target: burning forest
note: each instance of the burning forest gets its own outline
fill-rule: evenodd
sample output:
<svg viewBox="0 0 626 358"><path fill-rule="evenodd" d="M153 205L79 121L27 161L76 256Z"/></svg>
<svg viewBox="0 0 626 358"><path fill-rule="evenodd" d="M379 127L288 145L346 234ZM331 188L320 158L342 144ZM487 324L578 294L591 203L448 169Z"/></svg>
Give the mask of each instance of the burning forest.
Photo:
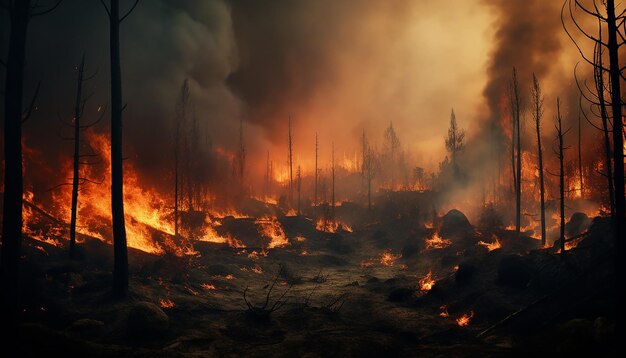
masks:
<svg viewBox="0 0 626 358"><path fill-rule="evenodd" d="M53 352L79 356L510 356L534 354L561 356L590 351L596 356L623 356L625 231L623 90L626 7L611 0L421 2L417 1L282 1L0 0L0 71L3 126L1 281L2 348L8 355L37 356Z"/></svg>

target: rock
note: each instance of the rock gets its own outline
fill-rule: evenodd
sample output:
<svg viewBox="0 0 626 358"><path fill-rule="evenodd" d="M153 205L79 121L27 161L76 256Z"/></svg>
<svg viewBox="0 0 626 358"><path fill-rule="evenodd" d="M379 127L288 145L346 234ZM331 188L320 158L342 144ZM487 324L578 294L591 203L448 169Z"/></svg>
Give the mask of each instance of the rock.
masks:
<svg viewBox="0 0 626 358"><path fill-rule="evenodd" d="M79 336L83 338L92 338L97 336L103 333L105 324L101 321L92 319L80 319L73 322L66 330L71 333Z"/></svg>
<svg viewBox="0 0 626 358"><path fill-rule="evenodd" d="M388 300L392 302L400 302L405 300L412 296L414 292L414 290L410 288L403 287L399 287L394 289L389 293Z"/></svg>
<svg viewBox="0 0 626 358"><path fill-rule="evenodd" d="M510 286L518 288L523 288L527 286L531 278L531 270L529 264L522 257L515 255L510 255L502 258L498 266L498 271L496 283L500 285Z"/></svg>
<svg viewBox="0 0 626 358"><path fill-rule="evenodd" d="M127 321L129 333L135 336L147 336L157 334L161 334L165 332L169 329L169 318L161 308L155 304L150 302L138 302L130 310L127 317Z"/></svg>
<svg viewBox="0 0 626 358"><path fill-rule="evenodd" d="M565 231L567 236L570 237L578 235L585 231L590 225L592 220L584 213L579 212L575 212L571 217L569 221L565 224Z"/></svg>
<svg viewBox="0 0 626 358"><path fill-rule="evenodd" d="M443 216L442 221L441 228L439 232L440 236L444 238L461 237L472 231L472 227L467 218L460 210L452 209L447 213Z"/></svg>

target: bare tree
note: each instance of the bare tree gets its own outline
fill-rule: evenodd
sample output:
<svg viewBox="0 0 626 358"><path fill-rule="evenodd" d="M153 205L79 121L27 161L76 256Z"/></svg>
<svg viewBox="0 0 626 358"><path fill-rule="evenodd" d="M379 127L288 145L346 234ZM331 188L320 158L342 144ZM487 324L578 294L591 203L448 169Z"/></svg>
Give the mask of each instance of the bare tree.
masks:
<svg viewBox="0 0 626 358"><path fill-rule="evenodd" d="M292 149L293 151L293 145L291 127L291 115L288 122L288 150L289 172L289 206L292 207L293 205L293 154Z"/></svg>
<svg viewBox="0 0 626 358"><path fill-rule="evenodd" d="M2 233L2 250L0 264L0 293L1 299L0 320L7 333L3 338L9 338L14 335L17 329L19 301L19 271L20 249L23 219L22 215L23 193L22 160L22 125L31 115L40 86L38 86L28 108L24 111L23 104L24 81L27 29L32 17L49 13L61 4L60 0L50 7L45 9L39 6L39 1L21 0L23 1L0 1L0 9L7 10L10 21L10 29L7 61L0 61L0 66L5 67L6 73L4 91L4 183Z"/></svg>
<svg viewBox="0 0 626 358"><path fill-rule="evenodd" d="M533 84L531 92L533 103L533 116L535 120L537 139L538 162L538 166L540 186L540 206L541 228L541 238L542 246L546 246L546 230L545 207L545 190L544 179L543 156L541 141L541 121L543 114L543 104L544 100L540 84L533 72Z"/></svg>
<svg viewBox="0 0 626 358"><path fill-rule="evenodd" d="M334 156L335 152L334 147L334 141L332 142L331 163L332 184L331 198L332 216L334 220L335 206L335 161Z"/></svg>
<svg viewBox="0 0 626 358"><path fill-rule="evenodd" d="M582 157L581 144L582 146L582 138L581 115L581 109L579 105L578 118L578 174L579 188L580 198L584 198L583 172Z"/></svg>
<svg viewBox="0 0 626 358"><path fill-rule="evenodd" d="M124 212L123 191L122 116L123 109L122 102L122 82L119 39L119 25L132 13L140 0L136 0L129 10L120 17L119 0L110 0L110 6L105 5L104 0L100 0L108 15L110 28L111 106L111 191L114 256L113 281L113 295L119 298L126 297L128 290L128 256Z"/></svg>
<svg viewBox="0 0 626 358"><path fill-rule="evenodd" d="M314 206L317 206L318 202L318 177L319 173L318 166L318 154L319 146L318 135L316 131L315 138L315 173L314 178L315 176L314 193Z"/></svg>
<svg viewBox="0 0 626 358"><path fill-rule="evenodd" d="M560 233L559 237L561 249L560 250L562 257L565 253L565 185L564 162L564 150L568 149L564 147L564 137L570 129L564 131L562 127L562 120L560 110L560 100L557 96L557 108L556 125L555 125L558 144L558 151L554 150L559 160L559 191L560 199L559 197L560 211Z"/></svg>
<svg viewBox="0 0 626 358"><path fill-rule="evenodd" d="M455 178L459 178L459 172L457 159L459 154L464 148L465 131L458 128L455 114L453 108L450 117L450 125L447 136L445 139L446 148L450 154L452 163L453 170L453 174Z"/></svg>
<svg viewBox="0 0 626 358"><path fill-rule="evenodd" d="M79 186L87 182L96 183L89 179L80 176L79 170L81 165L88 165L97 164L99 161L84 162L80 160L86 157L97 157L98 155L94 153L92 148L88 146L92 153L81 153L81 131L98 123L104 117L105 111L101 109L101 115L97 120L89 124L85 124L81 122L86 103L90 96L83 98L83 83L94 76L87 78L84 77L85 62L85 56L83 55L78 71L77 88L74 109L73 123L64 123L72 128L74 133L72 138L68 138L74 142L73 165L72 192L70 220L70 238L69 255L71 259L77 259L76 247L77 206L78 202Z"/></svg>
<svg viewBox="0 0 626 358"><path fill-rule="evenodd" d="M622 109L621 85L626 67L620 64L619 53L622 46L626 45L626 30L623 26L626 20L626 9L617 14L615 0L607 0L603 2L605 13L601 11L597 3L593 1L594 9L588 9L577 0L565 0L562 8L561 17L562 25L584 60L594 68L596 83L604 73L608 73L610 100L605 107L611 107L613 123L612 133L613 145L613 156L614 214L612 219L615 244L615 263L618 292L617 302L623 302L626 298L626 288L621 282L626 275L626 266L622 262L626 254L626 244L623 239L626 235L626 206L624 180L624 127ZM594 59L589 59L588 57L568 30L564 20L564 14L566 7L569 11L569 16L578 31L584 35L584 39L591 40L596 47ZM598 21L599 27L598 34L594 36L581 27L574 14L573 7ZM617 321L622 322L626 321L626 308L618 304L617 311ZM608 50L609 64L608 68L603 65L601 60L603 49ZM603 42L601 36L604 27L608 36L608 42ZM604 100L604 96L599 93L600 97ZM604 93L604 88L599 89Z"/></svg>
<svg viewBox="0 0 626 358"><path fill-rule="evenodd" d="M375 157L374 159L375 154L373 149L368 145L366 152L365 167L366 165L366 174L367 184L368 208L371 212L372 204L372 181L374 177L374 165Z"/></svg>
<svg viewBox="0 0 626 358"><path fill-rule="evenodd" d="M298 165L296 174L297 186L298 197L297 208L297 214L300 215L301 215L301 172L301 167L302 166Z"/></svg>
<svg viewBox="0 0 626 358"><path fill-rule="evenodd" d="M521 225L521 152L520 119L521 103L519 92L519 86L517 78L516 69L513 67L513 73L509 91L511 116L512 116L516 146L516 151L515 155L516 159L516 166L514 170L515 182L516 212L516 232L519 237Z"/></svg>
<svg viewBox="0 0 626 358"><path fill-rule="evenodd" d="M389 164L391 180L391 189L393 192L395 185L395 178L396 160L396 156L397 152L400 147L400 141L396 134L392 124L390 121L390 126L386 129L384 133L385 145L386 152L389 157Z"/></svg>
<svg viewBox="0 0 626 358"><path fill-rule="evenodd" d="M176 105L176 109L174 142L174 234L177 238L179 234L180 200L180 192L179 194L181 180L180 165L181 145L182 127L186 120L188 107L190 99L190 92L188 79L185 79L181 88Z"/></svg>

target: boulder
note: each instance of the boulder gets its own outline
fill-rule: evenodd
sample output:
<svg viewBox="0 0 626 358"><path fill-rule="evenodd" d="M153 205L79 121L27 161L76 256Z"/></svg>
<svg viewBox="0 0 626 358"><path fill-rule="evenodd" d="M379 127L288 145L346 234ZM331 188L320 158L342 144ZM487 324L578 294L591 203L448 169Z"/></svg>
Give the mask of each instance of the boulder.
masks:
<svg viewBox="0 0 626 358"><path fill-rule="evenodd" d="M568 237L572 237L578 235L587 230L592 220L584 213L579 212L575 212L568 221L565 226L565 232Z"/></svg>
<svg viewBox="0 0 626 358"><path fill-rule="evenodd" d="M472 231L472 227L469 221L465 215L460 210L453 209L446 213L443 217L441 223L441 228L439 232L440 236L444 238L455 238L462 237L466 235Z"/></svg>
<svg viewBox="0 0 626 358"><path fill-rule="evenodd" d="M129 333L134 336L147 336L165 333L169 328L169 318L161 308L155 304L150 302L137 302L130 310L127 317L127 322Z"/></svg>

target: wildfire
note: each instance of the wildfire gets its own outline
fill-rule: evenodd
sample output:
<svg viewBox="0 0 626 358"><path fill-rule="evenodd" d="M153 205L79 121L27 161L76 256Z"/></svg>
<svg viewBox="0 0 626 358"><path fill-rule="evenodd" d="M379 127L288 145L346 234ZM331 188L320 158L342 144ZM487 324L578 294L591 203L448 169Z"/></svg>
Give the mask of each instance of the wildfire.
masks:
<svg viewBox="0 0 626 358"><path fill-rule="evenodd" d="M474 316L474 312L472 311L471 310L469 314L464 314L456 319L456 322L458 326L463 327L468 326L471 320Z"/></svg>
<svg viewBox="0 0 626 358"><path fill-rule="evenodd" d="M223 243L227 244L231 247L236 248L244 248L246 247L241 241L236 239L229 236L222 236L217 233L215 226L222 225L208 216L205 220L206 225L203 227L204 231L198 239L200 241L210 242L215 243Z"/></svg>
<svg viewBox="0 0 626 358"><path fill-rule="evenodd" d="M201 287L206 290L214 290L217 288L212 284L208 283L205 283L201 284Z"/></svg>
<svg viewBox="0 0 626 358"><path fill-rule="evenodd" d="M449 317L449 315L446 304L439 307L441 311L439 314L440 317Z"/></svg>
<svg viewBox="0 0 626 358"><path fill-rule="evenodd" d="M493 251L493 250L501 248L501 244L497 236L494 235L492 238L494 239L494 242L489 243L484 241L479 241L478 244L479 245L486 247L488 250L489 251Z"/></svg>
<svg viewBox="0 0 626 358"><path fill-rule="evenodd" d="M160 299L160 301L159 302L161 307L167 309L173 308L175 306L174 302L170 299L168 298L164 298L166 299Z"/></svg>
<svg viewBox="0 0 626 358"><path fill-rule="evenodd" d="M298 216L298 213L293 208L289 210L285 215L285 216L290 217Z"/></svg>
<svg viewBox="0 0 626 358"><path fill-rule="evenodd" d="M259 233L270 240L270 241L266 247L270 249L283 247L290 244L280 223L276 217L264 217L256 220L254 224L257 224L259 228Z"/></svg>
<svg viewBox="0 0 626 358"><path fill-rule="evenodd" d="M353 228L349 225L341 222L337 220L320 218L316 222L316 230L324 232L332 233L336 233L340 229L346 232L351 233L353 232Z"/></svg>
<svg viewBox="0 0 626 358"><path fill-rule="evenodd" d="M382 253L380 258L380 262L382 265L390 267L394 265L397 260L403 256L400 254L394 254L390 251L386 251Z"/></svg>
<svg viewBox="0 0 626 358"><path fill-rule="evenodd" d="M438 233L439 232L435 232L432 236L433 237L425 239L426 249L441 249L449 247L452 243L450 240L441 238Z"/></svg>
<svg viewBox="0 0 626 358"><path fill-rule="evenodd" d="M426 276L422 278L419 282L420 290L424 293L430 291L436 282L433 278L432 276L432 272L430 270L426 275Z"/></svg>

